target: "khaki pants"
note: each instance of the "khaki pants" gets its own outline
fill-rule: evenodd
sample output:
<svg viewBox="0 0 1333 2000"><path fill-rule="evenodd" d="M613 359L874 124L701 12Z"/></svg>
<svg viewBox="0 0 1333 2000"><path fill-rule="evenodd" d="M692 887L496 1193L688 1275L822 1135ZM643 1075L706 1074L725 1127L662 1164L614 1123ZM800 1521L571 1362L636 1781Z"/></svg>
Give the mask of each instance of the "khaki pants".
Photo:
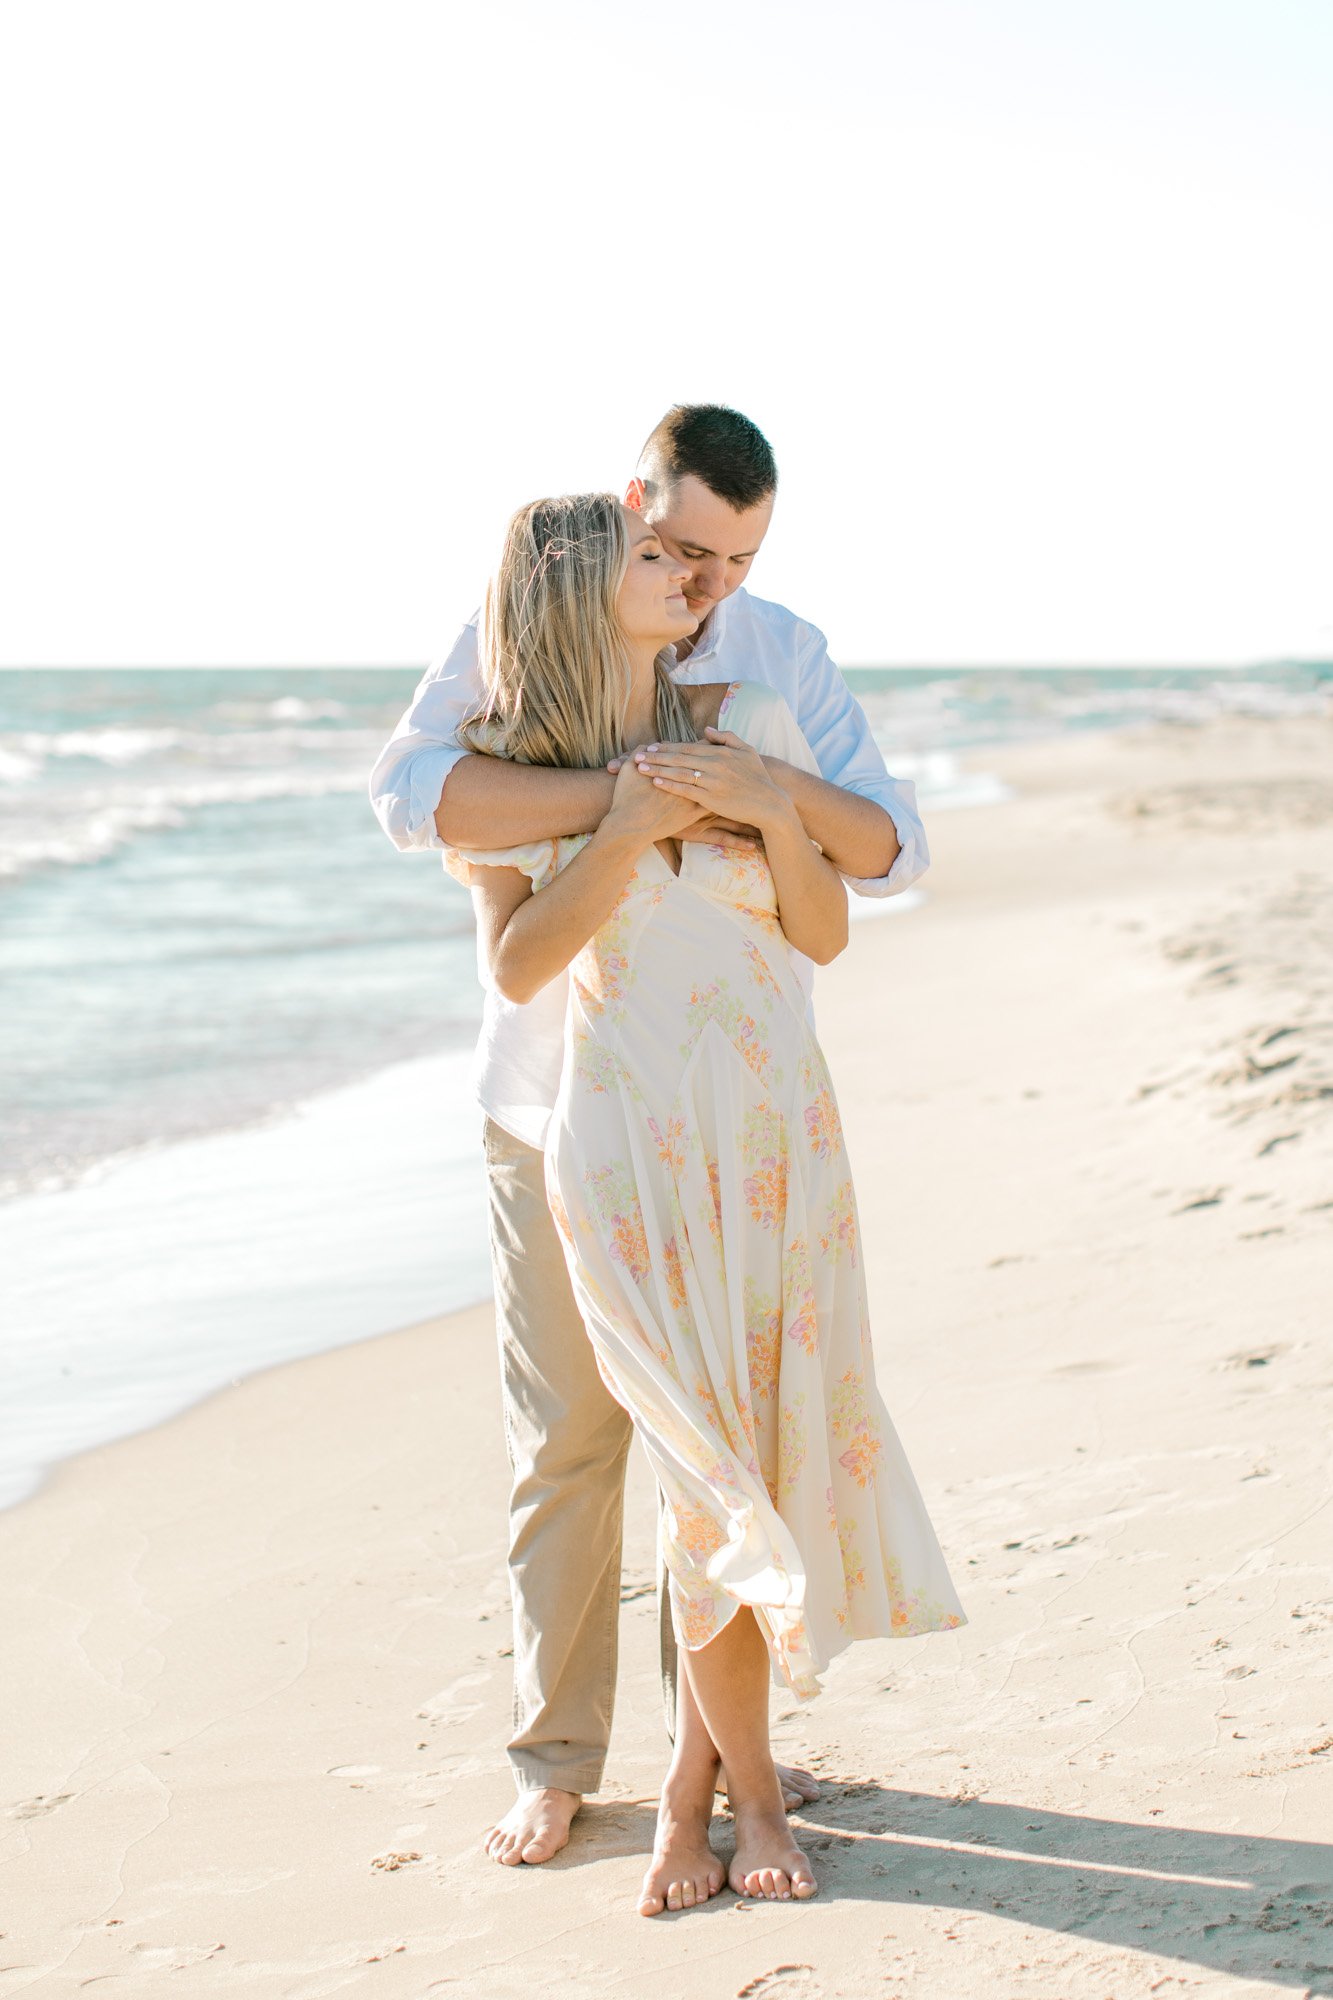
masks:
<svg viewBox="0 0 1333 2000"><path fill-rule="evenodd" d="M507 1749L518 1787L551 1786L592 1794L601 1783L613 1712L618 1651L624 1482L632 1424L603 1382L571 1290L561 1245L545 1199L543 1155L488 1119L483 1132L489 1183L492 1255L507 1450L512 1473L509 1556L514 1628L513 1733ZM675 1716L676 1648L662 1566L658 1559L659 1613L664 1701L669 1735Z"/></svg>

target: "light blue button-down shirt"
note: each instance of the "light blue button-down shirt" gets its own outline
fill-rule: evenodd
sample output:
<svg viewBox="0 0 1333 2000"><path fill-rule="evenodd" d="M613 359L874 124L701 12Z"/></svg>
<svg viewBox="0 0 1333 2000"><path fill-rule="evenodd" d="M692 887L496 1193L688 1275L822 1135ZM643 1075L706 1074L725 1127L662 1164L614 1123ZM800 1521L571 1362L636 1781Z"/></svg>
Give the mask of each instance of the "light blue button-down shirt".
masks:
<svg viewBox="0 0 1333 2000"><path fill-rule="evenodd" d="M778 690L795 716L825 780L879 803L893 820L901 848L888 874L876 879L844 878L855 893L871 897L892 896L916 883L930 863L912 782L890 777L862 710L830 659L824 634L783 607L752 596L742 587L715 607L695 648L676 672L681 682L760 681ZM459 722L482 706L483 690L478 653L478 619L465 626L446 660L428 671L371 773L370 794L377 818L398 849L445 849L434 822L448 773L464 753L454 737ZM540 1147L559 1086L567 978L562 974L522 1007L505 1000L490 984L485 966L480 968L487 996L474 1074L477 1099L492 1118L525 1143ZM808 992L811 968L806 960L793 954Z"/></svg>

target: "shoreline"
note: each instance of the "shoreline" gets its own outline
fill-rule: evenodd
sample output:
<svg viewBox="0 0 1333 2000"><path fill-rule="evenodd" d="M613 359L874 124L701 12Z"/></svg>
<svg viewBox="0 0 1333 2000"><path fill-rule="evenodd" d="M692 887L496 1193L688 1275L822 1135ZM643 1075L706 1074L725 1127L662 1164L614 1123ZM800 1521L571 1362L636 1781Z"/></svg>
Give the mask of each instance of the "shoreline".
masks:
<svg viewBox="0 0 1333 2000"><path fill-rule="evenodd" d="M619 1694L608 1781L547 1869L502 1871L479 1854L476 1836L512 1794L502 1752L509 1705L504 1456L490 1310L486 1305L266 1369L153 1429L71 1458L0 1523L12 1594L8 1991L112 1978L147 1996L188 1970L191 1993L316 1994L369 1986L407 2000L446 1984L506 1997L542 1980L570 1996L634 1992L656 1977L681 1998L998 1990L1016 2000L1129 2000L1178 1988L1238 2000L1323 1990L1333 1904L1333 1713L1327 1452L1333 1388L1324 1300L1333 1192L1332 726L1234 720L1185 734L1133 731L1005 752L1018 798L932 820L932 892L907 925L866 924L820 981L817 1006L857 1174L880 1384L934 1518L971 1622L951 1635L861 1643L832 1666L819 1702L773 1705L777 1752L812 1765L826 1791L800 1822L823 1884L814 1904L741 1909L733 1897L653 1923L632 1914L665 1750L656 1667L652 1491L637 1449L628 1494Z"/></svg>
<svg viewBox="0 0 1333 2000"><path fill-rule="evenodd" d="M235 1124L124 1150L93 1161L74 1178L0 1200L0 1259L17 1277L9 1426L0 1435L0 1512L33 1495L66 1458L166 1421L243 1375L482 1301L491 1295L480 1121L470 1084L474 1037L465 1044L384 1064ZM915 887L888 901L852 899L857 922L910 914L929 896ZM986 772L937 801L941 812L964 806L995 789ZM356 1229L330 1232L321 1218L330 1213L356 1217ZM397 857L400 867L432 866L430 859ZM128 1241L139 1251L133 1268L120 1247ZM68 1396L71 1378L84 1384L78 1402ZM249 1266L244 1284L236 1284L237 1260Z"/></svg>
<svg viewBox="0 0 1333 2000"><path fill-rule="evenodd" d="M300 1310L269 1314L263 1351L249 1345L239 1357L244 1375L479 1303L490 1297L489 1263L476 1247L486 1228L476 1106L468 1083L471 1042L359 1072L309 1096L274 1105L264 1117L106 1156L63 1184L24 1191L0 1203L0 1254L20 1273L46 1245L48 1272L34 1271L30 1290L44 1319L43 1346L53 1351L69 1340L75 1366L87 1353L79 1333L93 1318L92 1294L123 1291L126 1310L142 1310L142 1296L118 1269L62 1274L53 1294L43 1295L43 1279L64 1262L64 1240L109 1234L101 1212L112 1211L122 1234L153 1230L152 1215L183 1187L196 1214L218 1194L252 1181L271 1203L283 1182L360 1150L363 1124L396 1118L405 1137L394 1156L380 1149L378 1188L331 1173L325 1199L348 1214L368 1199L383 1210L410 1201L418 1210L412 1227L397 1227L401 1262L418 1264L410 1280L391 1288L380 1333L358 1324L344 1296L348 1274L325 1283L318 1275L332 1244L317 1232L293 1261L290 1238L255 1275L254 1291L291 1292L286 1264L302 1265ZM949 766L948 780L926 804L931 817L994 810L1070 788L1117 754L1141 752L1167 772L1196 734L1208 737L1211 761L1225 754L1227 735L1241 734L1236 776L1252 783L1250 731L1277 733L1287 754L1310 723L1225 714L1205 723L1162 719L1121 729L1092 728L924 754L909 760L914 769ZM106 1409L106 1395L94 1379L91 1393L105 1415L55 1402L35 1413L37 1434L52 1442L44 1461L0 1441L0 1512L35 1493L67 1457L168 1420L237 1378L230 1362L211 1361L223 1332L204 1312L197 1353L147 1393L140 1417ZM905 916L930 904L937 870L924 883L888 900L849 898L854 924ZM465 1217L444 1262L424 1246L445 1250L431 1208ZM409 1102L414 1085L445 1119L436 1136L425 1133ZM363 1292L390 1261L376 1247L359 1279ZM111 1373L141 1371L145 1357L132 1350L111 1360ZM331 1312L338 1325L332 1337L310 1337L309 1321ZM20 1362L20 1385L48 1372L36 1356ZM241 1214L234 1232L240 1242L254 1242L254 1217ZM308 1223L308 1204L300 1203L289 1227ZM197 1304L198 1287L183 1287L185 1310Z"/></svg>

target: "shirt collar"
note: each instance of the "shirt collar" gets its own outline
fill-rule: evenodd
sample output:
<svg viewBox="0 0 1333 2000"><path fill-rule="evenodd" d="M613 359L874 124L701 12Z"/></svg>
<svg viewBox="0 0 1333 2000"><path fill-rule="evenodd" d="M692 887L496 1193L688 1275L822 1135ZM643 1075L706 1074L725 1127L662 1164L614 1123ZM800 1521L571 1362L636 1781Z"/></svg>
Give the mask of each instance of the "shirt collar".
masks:
<svg viewBox="0 0 1333 2000"><path fill-rule="evenodd" d="M709 677L696 671L714 660L722 644L729 610L735 599L744 594L744 585L730 596L721 600L710 613L704 636L676 671L677 677L688 681Z"/></svg>

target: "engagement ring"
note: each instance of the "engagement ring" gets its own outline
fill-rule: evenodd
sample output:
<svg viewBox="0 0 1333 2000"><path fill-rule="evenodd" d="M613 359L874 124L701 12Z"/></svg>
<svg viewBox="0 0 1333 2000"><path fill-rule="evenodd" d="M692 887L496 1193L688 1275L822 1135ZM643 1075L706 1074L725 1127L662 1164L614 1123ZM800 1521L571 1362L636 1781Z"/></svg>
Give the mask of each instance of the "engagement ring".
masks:
<svg viewBox="0 0 1333 2000"><path fill-rule="evenodd" d="M700 770L696 770L692 773L693 781L697 783L701 781L702 773Z"/></svg>

